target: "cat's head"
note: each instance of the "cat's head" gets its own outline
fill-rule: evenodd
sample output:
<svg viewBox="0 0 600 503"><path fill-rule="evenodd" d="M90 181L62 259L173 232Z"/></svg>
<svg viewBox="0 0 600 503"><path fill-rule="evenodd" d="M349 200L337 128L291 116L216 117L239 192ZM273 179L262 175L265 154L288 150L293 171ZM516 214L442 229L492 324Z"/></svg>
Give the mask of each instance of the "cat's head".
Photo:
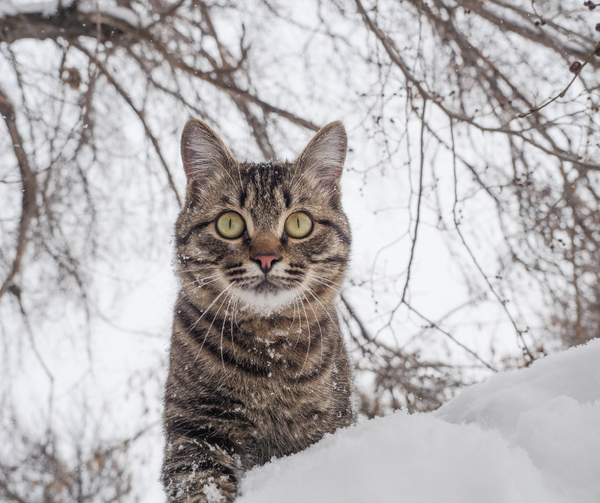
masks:
<svg viewBox="0 0 600 503"><path fill-rule="evenodd" d="M350 231L347 219L341 208L340 180L346 155L347 139L344 127L340 122L330 123L319 131L294 163L238 163L214 131L202 121L190 120L182 133L181 150L187 181L186 203L179 216L176 227L177 257L185 294L207 308L209 304L226 309L233 303L240 308L265 315L302 305L305 309L328 306L341 286L348 261L350 246Z"/></svg>

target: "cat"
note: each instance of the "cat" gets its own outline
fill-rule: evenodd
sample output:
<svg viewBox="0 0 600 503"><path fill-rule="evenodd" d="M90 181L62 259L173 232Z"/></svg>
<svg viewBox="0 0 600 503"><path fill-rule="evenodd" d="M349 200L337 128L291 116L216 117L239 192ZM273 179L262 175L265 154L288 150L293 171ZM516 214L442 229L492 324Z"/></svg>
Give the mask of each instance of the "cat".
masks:
<svg viewBox="0 0 600 503"><path fill-rule="evenodd" d="M175 226L176 262L181 288L175 307L164 406L164 429L166 441L161 479L170 502L233 502L238 492L238 481L247 469L304 449L335 430L353 424L355 417L352 401L352 370L335 308L349 260L351 237L348 221L341 207L340 182L347 150L347 138L343 123L333 122L320 129L294 163L238 163L215 132L201 120L189 120L181 138L181 151L187 182L186 201Z"/></svg>

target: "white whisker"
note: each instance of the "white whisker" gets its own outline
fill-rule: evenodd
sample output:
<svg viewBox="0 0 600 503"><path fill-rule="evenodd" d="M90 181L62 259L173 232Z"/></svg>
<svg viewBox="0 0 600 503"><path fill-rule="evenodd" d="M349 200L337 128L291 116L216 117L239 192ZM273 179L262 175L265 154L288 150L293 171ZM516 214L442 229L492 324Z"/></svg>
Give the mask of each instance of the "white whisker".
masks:
<svg viewBox="0 0 600 503"><path fill-rule="evenodd" d="M221 331L220 344L221 359L224 373L225 373L226 377L228 377L224 362L223 349L223 336L229 310L231 303L233 299L233 295L230 294L228 297L229 297L229 301L227 305L225 313ZM232 339L232 344L233 342L233 337ZM233 316L232 319L233 321ZM232 334L233 336L233 331Z"/></svg>
<svg viewBox="0 0 600 503"><path fill-rule="evenodd" d="M228 294L219 307L207 331L198 353L194 361L195 363L205 343L209 333L220 310L229 296ZM229 288L235 284L235 282L233 282L217 296L201 316L194 324L192 328L200 321L209 310L212 305L224 294L226 293Z"/></svg>
<svg viewBox="0 0 600 503"><path fill-rule="evenodd" d="M337 324L333 319L329 311L323 304L313 291L306 285L300 285L304 288L310 293L321 306L326 313L327 314L334 325L338 325Z"/></svg>
<svg viewBox="0 0 600 503"><path fill-rule="evenodd" d="M295 296L292 300L293 304L293 317L290 326L290 331L293 326L295 321L296 315L296 303Z"/></svg>
<svg viewBox="0 0 600 503"><path fill-rule="evenodd" d="M299 297L297 294L294 298L295 307L297 304L298 308L298 320L299 326L297 340L294 346L294 348L298 346L299 341L301 332L302 334L301 314L300 312Z"/></svg>
<svg viewBox="0 0 600 503"><path fill-rule="evenodd" d="M312 306L312 305L309 300L303 292L302 293L302 294L306 300L315 317L319 329L321 340L320 348L321 358L321 364L322 366L323 358L323 336L322 331L318 317ZM305 286L300 283L299 283L302 288L306 288Z"/></svg>
<svg viewBox="0 0 600 503"><path fill-rule="evenodd" d="M234 315L235 317L235 323L237 326L237 310L239 303L237 299L232 296L235 300L234 304L232 308L231 323L231 332L232 350L234 357L235 355L234 331Z"/></svg>
<svg viewBox="0 0 600 503"><path fill-rule="evenodd" d="M198 323L199 323L204 316L216 302L222 295L226 293L228 289L232 287L235 283L236 282L233 282L222 291L204 311L200 317L196 321L192 326L191 329L194 329L197 324Z"/></svg>
<svg viewBox="0 0 600 503"><path fill-rule="evenodd" d="M337 293L338 293L341 291L341 287L336 288L326 283L322 280L313 276L309 276L308 279L311 280L315 281L333 290Z"/></svg>
<svg viewBox="0 0 600 503"><path fill-rule="evenodd" d="M302 303L302 307L304 311L306 322L307 323L308 339L307 350L305 358L302 366L298 374L297 373L297 378L299 378L301 374L308 359L310 348L311 339L310 330L310 326L307 315L303 300L299 298L297 299Z"/></svg>
<svg viewBox="0 0 600 503"><path fill-rule="evenodd" d="M312 275L307 275L308 280L313 280L323 284L325 286L327 286L332 289L338 293L342 293L342 289L346 293L354 296L361 304L365 306L369 309L371 309L371 307L365 300L352 290L348 288L343 288L342 284L335 282L326 278L318 278ZM338 287L335 288L324 282L326 281Z"/></svg>

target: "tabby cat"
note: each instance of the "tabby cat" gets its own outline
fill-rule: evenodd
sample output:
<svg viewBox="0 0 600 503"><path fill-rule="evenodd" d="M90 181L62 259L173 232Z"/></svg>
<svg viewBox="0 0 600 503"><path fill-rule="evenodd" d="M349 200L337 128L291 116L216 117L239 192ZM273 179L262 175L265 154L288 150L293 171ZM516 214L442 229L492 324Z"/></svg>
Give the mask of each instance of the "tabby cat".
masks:
<svg viewBox="0 0 600 503"><path fill-rule="evenodd" d="M237 482L245 470L278 457L298 452L330 433L353 422L354 416L351 400L352 374L335 307L348 262L351 241L348 221L340 206L340 182L348 141L343 125L338 121L321 128L294 163L238 163L212 129L200 120L189 120L182 133L181 150L187 181L186 201L175 226L176 260L181 288L175 307L168 376L165 393L164 427L166 438L162 479L169 502L232 502L237 494Z"/></svg>

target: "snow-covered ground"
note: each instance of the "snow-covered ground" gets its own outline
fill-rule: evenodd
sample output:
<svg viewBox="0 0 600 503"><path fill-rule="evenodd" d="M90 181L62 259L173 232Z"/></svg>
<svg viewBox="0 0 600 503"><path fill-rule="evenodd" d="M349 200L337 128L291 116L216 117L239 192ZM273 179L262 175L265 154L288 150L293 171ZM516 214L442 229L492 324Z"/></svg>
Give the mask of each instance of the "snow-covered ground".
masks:
<svg viewBox="0 0 600 503"><path fill-rule="evenodd" d="M434 413L409 415L400 412L387 417L375 419L338 432L303 452L250 471L243 480L241 503L308 503L427 502L494 503L543 502L600 503L600 339L586 345L547 357L524 370L496 375L484 383L472 386Z"/></svg>

